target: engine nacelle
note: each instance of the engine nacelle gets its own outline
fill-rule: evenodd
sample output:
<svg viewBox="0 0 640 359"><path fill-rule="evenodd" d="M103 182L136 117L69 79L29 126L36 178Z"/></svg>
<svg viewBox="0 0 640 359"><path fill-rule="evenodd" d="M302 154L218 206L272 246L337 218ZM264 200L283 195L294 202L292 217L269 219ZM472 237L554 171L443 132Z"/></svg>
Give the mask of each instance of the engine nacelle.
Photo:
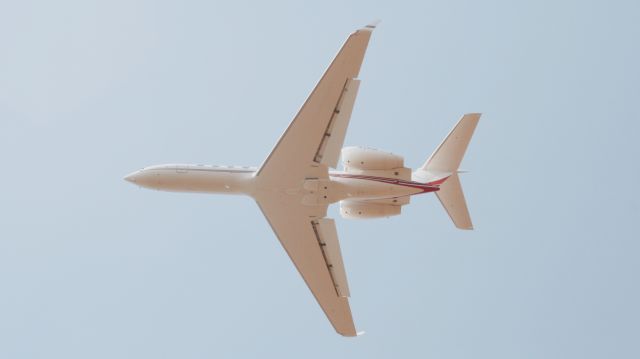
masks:
<svg viewBox="0 0 640 359"><path fill-rule="evenodd" d="M350 168L361 170L390 170L404 167L404 161L403 157L387 152L371 148L357 147L344 147L341 152L343 165L346 171Z"/></svg>
<svg viewBox="0 0 640 359"><path fill-rule="evenodd" d="M401 214L401 205L395 205L376 203L371 203L352 201L340 201L340 212L342 217L346 219L363 219L374 218L389 217Z"/></svg>

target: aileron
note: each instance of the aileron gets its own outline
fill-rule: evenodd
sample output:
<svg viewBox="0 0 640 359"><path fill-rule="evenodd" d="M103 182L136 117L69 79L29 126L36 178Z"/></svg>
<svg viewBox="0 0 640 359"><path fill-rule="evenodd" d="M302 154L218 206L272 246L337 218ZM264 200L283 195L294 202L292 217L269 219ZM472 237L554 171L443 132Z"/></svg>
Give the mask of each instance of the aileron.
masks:
<svg viewBox="0 0 640 359"><path fill-rule="evenodd" d="M341 297L350 297L350 294L345 269L340 248L334 219L322 218L311 222L317 239L323 254L324 259L331 276L337 295Z"/></svg>

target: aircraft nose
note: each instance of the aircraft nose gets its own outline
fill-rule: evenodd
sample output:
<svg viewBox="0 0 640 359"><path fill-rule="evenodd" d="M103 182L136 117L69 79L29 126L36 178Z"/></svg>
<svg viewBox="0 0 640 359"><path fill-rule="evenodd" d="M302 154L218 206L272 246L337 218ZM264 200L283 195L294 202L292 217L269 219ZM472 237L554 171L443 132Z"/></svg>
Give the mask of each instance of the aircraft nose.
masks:
<svg viewBox="0 0 640 359"><path fill-rule="evenodd" d="M137 174L138 176L139 171L135 171L125 176L124 179L125 180L132 183L136 183L137 179Z"/></svg>

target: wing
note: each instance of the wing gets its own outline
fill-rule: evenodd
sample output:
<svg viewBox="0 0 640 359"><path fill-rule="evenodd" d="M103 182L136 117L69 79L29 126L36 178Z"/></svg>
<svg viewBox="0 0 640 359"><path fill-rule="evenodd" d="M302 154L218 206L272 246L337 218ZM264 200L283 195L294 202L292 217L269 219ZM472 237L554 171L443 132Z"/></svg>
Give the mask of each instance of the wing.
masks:
<svg viewBox="0 0 640 359"><path fill-rule="evenodd" d="M259 177L272 177L272 175L287 172L289 183L293 183L308 175L310 169L324 165L331 167L336 167L360 81L357 78L372 31L375 25L369 25L351 34L316 86L257 173Z"/></svg>
<svg viewBox="0 0 640 359"><path fill-rule="evenodd" d="M349 292L343 263L338 242L334 220L326 218L322 218L326 213L327 206L305 206L300 203L300 197L283 194L263 195L256 199L259 206L282 245L335 329L340 334L346 336L357 336L348 300Z"/></svg>
<svg viewBox="0 0 640 359"><path fill-rule="evenodd" d="M345 43L257 173L253 195L279 240L337 332L346 336L357 336L347 297L349 293L344 267L341 256L335 225L332 219L325 218L328 204L333 200L329 190L328 167L336 167L359 85L358 75L374 24L368 26L350 35Z"/></svg>

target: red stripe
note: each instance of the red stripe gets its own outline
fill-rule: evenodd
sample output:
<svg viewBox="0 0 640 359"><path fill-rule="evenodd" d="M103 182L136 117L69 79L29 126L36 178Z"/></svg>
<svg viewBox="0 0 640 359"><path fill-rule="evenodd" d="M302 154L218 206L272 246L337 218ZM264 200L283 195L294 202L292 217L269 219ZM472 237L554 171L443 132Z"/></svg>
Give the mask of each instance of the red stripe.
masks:
<svg viewBox="0 0 640 359"><path fill-rule="evenodd" d="M427 192L431 192L439 190L439 184L443 183L446 179L446 178L436 181L428 183L423 183L411 181L408 181L390 178L373 176L357 175L347 174L341 173L339 174L330 174L330 176L335 177L369 180L384 183L393 184L401 186L414 188L421 189L423 193Z"/></svg>
<svg viewBox="0 0 640 359"><path fill-rule="evenodd" d="M441 179L434 181L426 183L430 185L434 185L438 186L445 182L449 177L450 176L448 176Z"/></svg>

